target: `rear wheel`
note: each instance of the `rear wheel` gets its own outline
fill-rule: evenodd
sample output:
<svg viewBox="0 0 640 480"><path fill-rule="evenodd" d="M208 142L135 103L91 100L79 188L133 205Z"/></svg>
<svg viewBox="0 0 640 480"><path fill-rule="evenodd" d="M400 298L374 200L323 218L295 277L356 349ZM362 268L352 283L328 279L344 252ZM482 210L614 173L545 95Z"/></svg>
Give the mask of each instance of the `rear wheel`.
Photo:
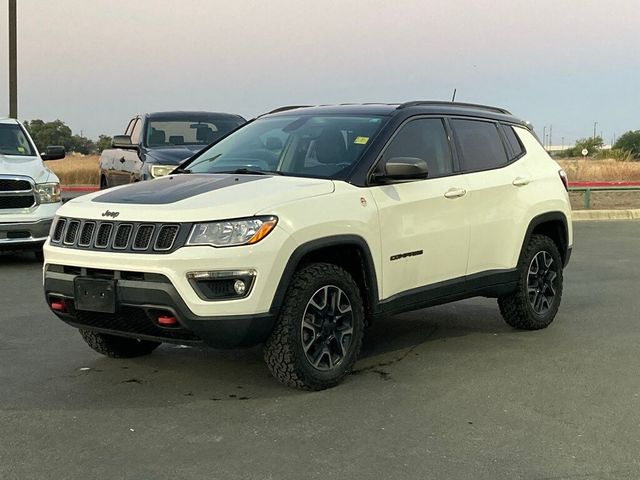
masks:
<svg viewBox="0 0 640 480"><path fill-rule="evenodd" d="M100 179L100 190L107 189L108 187L107 181L105 177L106 176L101 176Z"/></svg>
<svg viewBox="0 0 640 480"><path fill-rule="evenodd" d="M362 299L358 286L348 272L334 264L316 263L303 268L295 274L273 332L265 345L264 352L265 360L273 376L285 385L307 390L320 390L337 385L350 371L358 356L362 343L364 328L364 311Z"/></svg>
<svg viewBox="0 0 640 480"><path fill-rule="evenodd" d="M518 266L518 284L516 290L511 294L498 299L500 310L505 321L514 328L532 330L546 328L554 319L560 304L563 286L563 268L562 259L555 243L551 238L543 235L532 235Z"/></svg>
<svg viewBox="0 0 640 480"><path fill-rule="evenodd" d="M123 337L96 332L90 330L80 329L80 333L84 340L92 349L101 354L113 358L132 358L149 354L158 347L161 343Z"/></svg>

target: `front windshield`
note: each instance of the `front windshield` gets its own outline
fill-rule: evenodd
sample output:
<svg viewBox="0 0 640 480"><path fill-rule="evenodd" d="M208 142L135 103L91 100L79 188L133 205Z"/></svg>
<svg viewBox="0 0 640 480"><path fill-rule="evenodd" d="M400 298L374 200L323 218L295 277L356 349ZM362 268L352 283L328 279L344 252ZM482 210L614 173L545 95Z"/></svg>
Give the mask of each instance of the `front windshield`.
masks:
<svg viewBox="0 0 640 480"><path fill-rule="evenodd" d="M195 173L248 172L257 171L279 173L285 175L340 179L347 174L384 123L384 117L374 116L310 115L288 115L258 119L219 142L184 166L187 171Z"/></svg>
<svg viewBox="0 0 640 480"><path fill-rule="evenodd" d="M36 156L34 149L21 128L18 124L4 124L0 123L0 154L22 156Z"/></svg>
<svg viewBox="0 0 640 480"><path fill-rule="evenodd" d="M206 146L221 138L243 123L241 120L236 120L220 119L210 118L212 119L186 120L149 120L145 135L146 145L150 147L168 147L197 145Z"/></svg>

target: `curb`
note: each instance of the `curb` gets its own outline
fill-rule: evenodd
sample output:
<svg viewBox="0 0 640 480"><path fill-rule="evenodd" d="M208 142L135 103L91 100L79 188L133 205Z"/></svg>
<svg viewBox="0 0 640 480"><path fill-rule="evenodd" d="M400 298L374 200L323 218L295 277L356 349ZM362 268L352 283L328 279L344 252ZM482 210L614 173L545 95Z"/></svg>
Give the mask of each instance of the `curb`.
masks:
<svg viewBox="0 0 640 480"><path fill-rule="evenodd" d="M619 210L572 210L572 221L591 221L614 220L629 220L640 219L640 209L623 209Z"/></svg>

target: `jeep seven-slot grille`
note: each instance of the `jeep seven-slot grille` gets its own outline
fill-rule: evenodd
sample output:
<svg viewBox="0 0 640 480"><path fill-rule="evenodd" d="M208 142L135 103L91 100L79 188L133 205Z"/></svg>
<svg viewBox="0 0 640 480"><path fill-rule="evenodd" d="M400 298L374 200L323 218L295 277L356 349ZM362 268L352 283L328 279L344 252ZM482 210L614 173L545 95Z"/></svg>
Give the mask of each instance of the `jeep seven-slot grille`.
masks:
<svg viewBox="0 0 640 480"><path fill-rule="evenodd" d="M168 253L185 244L191 224L142 223L132 222L85 220L61 217L56 220L52 232L51 241L52 245L64 247L91 250L96 249L110 251L138 253Z"/></svg>

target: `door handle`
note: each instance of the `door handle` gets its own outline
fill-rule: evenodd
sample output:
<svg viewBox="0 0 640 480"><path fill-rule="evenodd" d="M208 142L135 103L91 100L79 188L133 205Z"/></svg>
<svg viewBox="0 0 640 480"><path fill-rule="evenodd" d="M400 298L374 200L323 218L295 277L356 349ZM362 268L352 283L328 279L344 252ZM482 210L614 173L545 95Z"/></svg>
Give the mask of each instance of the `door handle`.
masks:
<svg viewBox="0 0 640 480"><path fill-rule="evenodd" d="M529 184L531 181L532 180L528 177L521 177L519 176L514 179L512 183L515 186L523 186Z"/></svg>
<svg viewBox="0 0 640 480"><path fill-rule="evenodd" d="M466 195L467 191L464 189L451 188L446 192L445 192L444 196L449 199L453 199L461 197L465 195Z"/></svg>

